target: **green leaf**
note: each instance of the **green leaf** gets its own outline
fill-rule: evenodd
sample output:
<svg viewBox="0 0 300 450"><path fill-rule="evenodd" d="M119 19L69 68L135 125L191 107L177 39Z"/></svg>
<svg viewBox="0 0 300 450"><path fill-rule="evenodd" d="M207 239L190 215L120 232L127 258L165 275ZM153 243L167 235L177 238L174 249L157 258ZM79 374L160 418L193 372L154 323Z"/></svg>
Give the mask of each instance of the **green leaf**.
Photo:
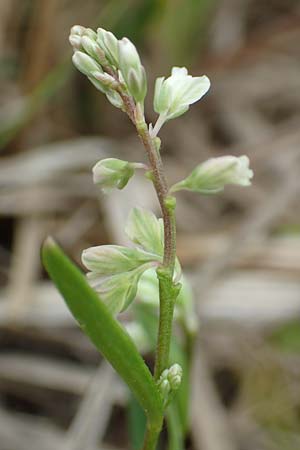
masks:
<svg viewBox="0 0 300 450"><path fill-rule="evenodd" d="M158 219L152 212L145 209L139 208L133 208L129 216L128 222L125 231L131 241L141 246L144 250L149 251L158 255L162 256L163 254L164 241L163 232L163 224L162 219Z"/></svg>
<svg viewBox="0 0 300 450"><path fill-rule="evenodd" d="M128 415L128 419L129 437L131 442L131 446L130 446L132 450L139 450L142 448L146 426L146 421L144 413L140 406L134 397L130 395L129 402L127 411Z"/></svg>
<svg viewBox="0 0 300 450"><path fill-rule="evenodd" d="M175 403L171 403L168 408L166 412L166 417L168 432L168 450L184 450L184 435L180 420L177 406Z"/></svg>
<svg viewBox="0 0 300 450"><path fill-rule="evenodd" d="M67 305L80 327L123 379L136 397L143 408L150 422L155 426L160 426L160 419L163 409L162 400L152 376L129 335L119 323L113 317L98 296L88 284L84 276L80 271L69 259L52 239L48 238L45 242L42 249L42 261L48 273L64 298Z"/></svg>

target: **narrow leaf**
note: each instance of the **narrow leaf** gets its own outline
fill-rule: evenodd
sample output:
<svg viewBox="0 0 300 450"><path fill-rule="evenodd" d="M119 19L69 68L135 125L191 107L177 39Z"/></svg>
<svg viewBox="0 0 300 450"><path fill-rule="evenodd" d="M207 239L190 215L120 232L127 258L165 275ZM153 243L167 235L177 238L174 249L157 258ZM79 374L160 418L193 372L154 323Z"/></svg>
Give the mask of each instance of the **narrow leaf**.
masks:
<svg viewBox="0 0 300 450"><path fill-rule="evenodd" d="M129 387L138 400L148 416L149 421L156 424L162 412L162 401L150 372L129 335L120 324L109 312L107 308L87 282L84 276L80 271L69 259L52 239L48 238L45 242L42 249L42 258L45 268L64 298L67 305L80 326L97 348L111 364Z"/></svg>

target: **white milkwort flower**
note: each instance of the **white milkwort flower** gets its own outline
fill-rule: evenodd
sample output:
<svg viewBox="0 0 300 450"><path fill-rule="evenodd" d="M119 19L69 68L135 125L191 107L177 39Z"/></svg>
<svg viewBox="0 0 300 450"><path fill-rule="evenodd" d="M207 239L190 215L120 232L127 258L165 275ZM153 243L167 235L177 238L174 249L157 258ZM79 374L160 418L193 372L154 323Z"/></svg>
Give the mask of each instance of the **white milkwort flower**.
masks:
<svg viewBox="0 0 300 450"><path fill-rule="evenodd" d="M145 169L146 166L142 163L130 162L114 158L107 158L97 162L93 168L93 183L101 187L104 192L109 192L112 188L122 189L125 187L130 179L134 174L136 169Z"/></svg>
<svg viewBox="0 0 300 450"><path fill-rule="evenodd" d="M87 275L90 285L94 288L101 298L106 304L111 313L115 314L120 312L127 308L136 296L137 289L140 278L144 272L151 268L156 267L163 259L157 255L149 253L137 248L131 248L115 245L104 245L89 248L83 251L82 256L82 262L89 271Z"/></svg>
<svg viewBox="0 0 300 450"><path fill-rule="evenodd" d="M154 110L160 115L151 135L156 136L159 130L164 123L169 120L178 117L187 111L190 105L201 99L210 88L210 82L207 76L195 77L189 75L187 69L184 67L173 67L172 69L171 76L166 79L163 77L157 78L155 86L154 101Z"/></svg>
<svg viewBox="0 0 300 450"><path fill-rule="evenodd" d="M173 186L170 191L173 192L181 190L188 190L205 194L213 194L224 190L224 186L228 184L247 186L251 185L251 180L253 176L253 172L249 167L249 158L244 155L239 157L227 155L222 157L212 158L197 166L186 179L183 180Z"/></svg>
<svg viewBox="0 0 300 450"><path fill-rule="evenodd" d="M99 245L101 246L96 246L85 249L82 253L82 262L89 271L96 273L100 276L105 275L112 275L133 270L148 262L155 260L157 256L137 248L132 248L116 245Z"/></svg>
<svg viewBox="0 0 300 450"><path fill-rule="evenodd" d="M133 43L127 38L124 38L119 41L119 63L121 72L126 84L129 91L134 98L136 102L143 102L147 92L147 83L145 70L141 63L139 55Z"/></svg>

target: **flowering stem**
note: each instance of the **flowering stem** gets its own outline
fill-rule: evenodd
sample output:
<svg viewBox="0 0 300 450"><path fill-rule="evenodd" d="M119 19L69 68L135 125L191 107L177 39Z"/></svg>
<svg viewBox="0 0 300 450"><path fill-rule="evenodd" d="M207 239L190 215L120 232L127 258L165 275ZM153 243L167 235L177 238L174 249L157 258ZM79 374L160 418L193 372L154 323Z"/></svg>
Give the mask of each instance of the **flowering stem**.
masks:
<svg viewBox="0 0 300 450"><path fill-rule="evenodd" d="M156 137L166 120L166 116L164 114L160 114L153 128L150 133L152 138Z"/></svg>
<svg viewBox="0 0 300 450"><path fill-rule="evenodd" d="M175 198L169 196L169 191L163 170L163 166L159 151L156 144L155 139L150 136L149 131L142 112L137 106L135 113L135 126L147 153L152 173L152 178L162 212L164 227L164 252L163 263L161 267L157 269L159 284L160 307L158 336L155 363L154 377L157 382L163 370L169 366L169 354L172 331L173 314L176 298L179 292L180 287L173 282L173 278L176 256L176 245ZM154 429L148 423L143 450L154 450L156 445L161 428ZM163 417L161 417L161 424L162 426Z"/></svg>

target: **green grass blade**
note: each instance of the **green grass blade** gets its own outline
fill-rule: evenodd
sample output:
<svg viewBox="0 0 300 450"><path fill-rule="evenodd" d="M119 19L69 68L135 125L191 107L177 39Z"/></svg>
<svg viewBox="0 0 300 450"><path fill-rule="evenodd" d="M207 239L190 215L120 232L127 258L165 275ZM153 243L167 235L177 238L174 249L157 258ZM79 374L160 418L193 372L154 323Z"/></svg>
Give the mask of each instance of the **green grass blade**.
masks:
<svg viewBox="0 0 300 450"><path fill-rule="evenodd" d="M94 290L90 287L82 273L69 259L52 239L48 238L45 242L42 249L42 261L48 273L63 296L68 307L84 332L89 337L96 347L110 363L127 384L143 408L150 422L155 424L161 417L163 407L160 395L150 372L129 335L120 324L109 312Z"/></svg>
<svg viewBox="0 0 300 450"><path fill-rule="evenodd" d="M127 410L128 418L128 427L129 437L131 445L130 446L131 450L138 450L142 448L146 427L146 420L145 415L141 407L134 397L131 395L129 399L129 402Z"/></svg>

